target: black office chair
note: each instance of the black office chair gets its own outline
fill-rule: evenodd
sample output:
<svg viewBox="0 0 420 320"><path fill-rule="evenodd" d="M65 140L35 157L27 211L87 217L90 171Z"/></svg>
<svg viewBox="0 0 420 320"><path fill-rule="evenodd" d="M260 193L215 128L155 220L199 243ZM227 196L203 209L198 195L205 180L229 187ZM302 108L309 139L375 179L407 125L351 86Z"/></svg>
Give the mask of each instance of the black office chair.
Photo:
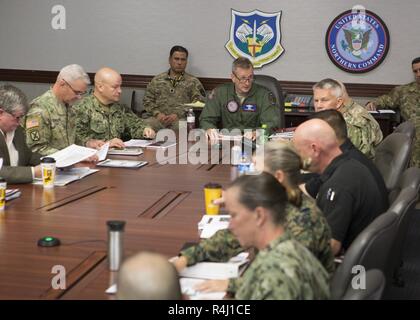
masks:
<svg viewBox="0 0 420 320"><path fill-rule="evenodd" d="M420 188L420 169L415 167L411 167L404 172L398 183L398 187L399 191L395 199L391 203L389 210L396 214L398 218L398 232L392 247L387 269L385 275L388 280L388 284L392 283L398 286L404 286L404 280L401 272L403 264L402 256L402 252L410 221L416 205Z"/></svg>
<svg viewBox="0 0 420 320"><path fill-rule="evenodd" d="M403 133L408 135L412 141L414 140L416 132L414 124L410 121L405 121L396 127L394 131L396 133Z"/></svg>
<svg viewBox="0 0 420 320"><path fill-rule="evenodd" d="M277 79L271 76L265 75L255 75L254 78L254 82L260 85L265 87L269 90L271 91L279 105L280 119L279 128L284 128L285 126L284 109L284 95L281 87Z"/></svg>
<svg viewBox="0 0 420 320"><path fill-rule="evenodd" d="M408 135L401 133L392 133L385 138L376 148L374 162L381 173L384 179L387 188L389 192L394 189L403 171L407 168L410 157L413 144Z"/></svg>
<svg viewBox="0 0 420 320"><path fill-rule="evenodd" d="M385 288L386 280L384 274L380 270L376 269L370 269L365 274L365 289L359 288L354 288L351 284L343 296L342 300L380 300L382 296L383 292Z"/></svg>
<svg viewBox="0 0 420 320"><path fill-rule="evenodd" d="M396 237L398 224L397 216L393 211L388 211L379 216L367 227L360 233L352 243L346 252L343 261L334 274L330 285L331 291L331 298L338 300L343 299L347 290L351 284L352 279L356 275L353 268L359 265L364 267L366 271L373 269L380 269L384 274L389 260L391 247Z"/></svg>
<svg viewBox="0 0 420 320"><path fill-rule="evenodd" d="M134 90L132 91L131 102L131 110L140 117L142 117L143 114L145 114L145 112L142 100L143 96L144 95L140 93L140 90Z"/></svg>

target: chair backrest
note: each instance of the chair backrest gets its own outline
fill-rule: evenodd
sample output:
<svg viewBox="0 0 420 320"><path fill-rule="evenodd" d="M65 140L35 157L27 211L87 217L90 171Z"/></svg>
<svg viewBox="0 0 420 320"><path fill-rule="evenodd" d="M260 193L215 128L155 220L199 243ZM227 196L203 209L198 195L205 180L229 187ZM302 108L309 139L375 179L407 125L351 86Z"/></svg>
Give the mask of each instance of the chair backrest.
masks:
<svg viewBox="0 0 420 320"><path fill-rule="evenodd" d="M365 288L363 289L354 288L351 284L343 296L342 300L380 300L382 296L384 289L385 289L386 279L382 271L375 269L370 269L365 274Z"/></svg>
<svg viewBox="0 0 420 320"><path fill-rule="evenodd" d="M392 245L397 233L397 216L393 211L388 211L379 216L356 237L345 254L342 264L337 269L333 276L331 283L331 297L334 299L342 299L354 276L354 267L360 265L367 271L371 269L378 269L385 273L386 265L388 261Z"/></svg>
<svg viewBox="0 0 420 320"><path fill-rule="evenodd" d="M256 83L265 87L269 90L271 91L279 105L280 119L279 129L280 128L284 128L285 126L284 109L284 95L281 87L277 79L271 76L266 75L262 75L258 74L260 75L255 75L254 78L255 83Z"/></svg>
<svg viewBox="0 0 420 320"><path fill-rule="evenodd" d="M398 215L398 232L393 244L387 268L385 275L389 281L392 280L398 283L400 279L398 279L399 269L402 263L402 251L412 215L418 199L418 195L420 187L420 169L415 167L411 167L404 172L399 182L400 191L393 202L392 201L389 210Z"/></svg>
<svg viewBox="0 0 420 320"><path fill-rule="evenodd" d="M410 167L403 172L395 187L390 191L388 196L389 200L389 203L392 207L392 205L400 193L403 188L410 187L415 188L418 194L420 191L420 169L416 167Z"/></svg>
<svg viewBox="0 0 420 320"><path fill-rule="evenodd" d="M397 183L403 171L407 168L410 157L412 146L412 142L408 136L408 135L401 133L392 133L385 138L378 146L375 151L375 155L374 162L381 173L384 179L388 191L393 190Z"/></svg>
<svg viewBox="0 0 420 320"><path fill-rule="evenodd" d="M413 140L414 140L416 132L414 124L410 121L406 121L402 123L395 128L394 132L399 133L403 133L408 135L412 141Z"/></svg>
<svg viewBox="0 0 420 320"><path fill-rule="evenodd" d="M139 116L141 116L144 110L143 102L142 101L144 94L144 93L139 90L134 90L132 91L131 100L131 110L136 114Z"/></svg>

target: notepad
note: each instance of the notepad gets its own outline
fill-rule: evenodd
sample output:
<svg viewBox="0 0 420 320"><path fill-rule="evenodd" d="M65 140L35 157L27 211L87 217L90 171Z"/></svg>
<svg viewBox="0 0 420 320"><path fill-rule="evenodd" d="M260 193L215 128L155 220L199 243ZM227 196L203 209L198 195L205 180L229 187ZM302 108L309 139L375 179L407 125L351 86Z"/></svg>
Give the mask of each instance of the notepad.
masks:
<svg viewBox="0 0 420 320"><path fill-rule="evenodd" d="M146 148L149 148L154 149L152 148L159 149L163 149L171 147L176 145L178 143L171 141L156 141L146 146Z"/></svg>
<svg viewBox="0 0 420 320"><path fill-rule="evenodd" d="M146 161L123 160L118 160L108 159L107 160L97 163L96 165L101 167L105 167L124 168L139 168L144 166L148 164L148 162Z"/></svg>
<svg viewBox="0 0 420 320"><path fill-rule="evenodd" d="M122 149L110 148L108 151L108 155L121 155L136 156L141 155L143 152L141 148L133 147L128 147L124 149Z"/></svg>

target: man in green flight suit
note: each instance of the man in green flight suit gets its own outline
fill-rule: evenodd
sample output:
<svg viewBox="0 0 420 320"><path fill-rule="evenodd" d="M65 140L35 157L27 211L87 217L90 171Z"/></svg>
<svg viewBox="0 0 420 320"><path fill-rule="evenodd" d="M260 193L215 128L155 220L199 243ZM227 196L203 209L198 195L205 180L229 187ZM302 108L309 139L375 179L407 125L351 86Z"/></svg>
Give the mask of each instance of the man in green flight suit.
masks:
<svg viewBox="0 0 420 320"><path fill-rule="evenodd" d="M96 142L95 148L102 146L107 140L110 144L110 147L124 148L124 139L154 138L155 134L154 130L146 126L144 122L126 106L119 103L121 92L121 88L122 80L120 74L113 69L105 67L100 69L95 75L95 89L93 93L82 100L75 108L77 122L76 127L76 143L83 145L90 140Z"/></svg>
<svg viewBox="0 0 420 320"><path fill-rule="evenodd" d="M272 93L264 87L254 83L254 70L251 61L246 58L240 57L235 60L232 65L231 83L221 85L214 90L210 95L202 112L200 118L200 127L206 130L207 135L212 142L218 140L218 132L217 128L236 129L244 130L249 129L255 130L265 124L269 132L280 126L280 111L278 103ZM255 131L251 132L245 132L245 137L255 139Z"/></svg>
<svg viewBox="0 0 420 320"><path fill-rule="evenodd" d="M366 107L369 110L376 110L377 107L384 108L399 109L402 117L405 121L410 121L415 125L416 131L416 139L413 152L412 153L411 165L413 166L420 167L420 57L416 57L412 62L412 70L415 77L415 81L408 84L396 87L388 94L379 97L373 101L368 103Z"/></svg>
<svg viewBox="0 0 420 320"><path fill-rule="evenodd" d="M40 96L34 99L30 104L30 108L25 118L26 140L29 147L33 152L37 152L44 156L54 153L75 143L75 115L72 107L86 92L90 79L81 66L76 64L72 64L62 68L58 75L57 79L52 88ZM89 142L86 146L92 147Z"/></svg>

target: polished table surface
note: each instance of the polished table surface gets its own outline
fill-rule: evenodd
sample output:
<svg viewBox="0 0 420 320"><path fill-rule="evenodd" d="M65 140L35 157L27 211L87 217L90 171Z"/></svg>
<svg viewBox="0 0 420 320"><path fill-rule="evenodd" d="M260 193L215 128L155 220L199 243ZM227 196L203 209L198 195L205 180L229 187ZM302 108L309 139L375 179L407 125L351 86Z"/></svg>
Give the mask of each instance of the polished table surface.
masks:
<svg viewBox="0 0 420 320"><path fill-rule="evenodd" d="M51 191L44 191L43 186L27 185L12 185L8 188L19 187L23 196L7 203L5 210L0 216L0 299L113 299L104 292L115 281L116 273L107 271L107 231L106 220L125 220L124 248L126 257L143 250L157 252L169 257L176 255L185 242L198 241L197 224L204 212L203 186L209 182L217 182L226 185L230 182L231 166L221 164L159 164L156 160L155 151L144 149L144 154L137 157L119 157L126 159L147 160L150 164L139 169L103 168L98 172L64 187L56 187ZM65 266L66 274L66 290L52 289L52 278L57 275L51 271L55 265ZM59 247L46 248L37 246L37 240L46 235L57 237L63 242Z"/></svg>

